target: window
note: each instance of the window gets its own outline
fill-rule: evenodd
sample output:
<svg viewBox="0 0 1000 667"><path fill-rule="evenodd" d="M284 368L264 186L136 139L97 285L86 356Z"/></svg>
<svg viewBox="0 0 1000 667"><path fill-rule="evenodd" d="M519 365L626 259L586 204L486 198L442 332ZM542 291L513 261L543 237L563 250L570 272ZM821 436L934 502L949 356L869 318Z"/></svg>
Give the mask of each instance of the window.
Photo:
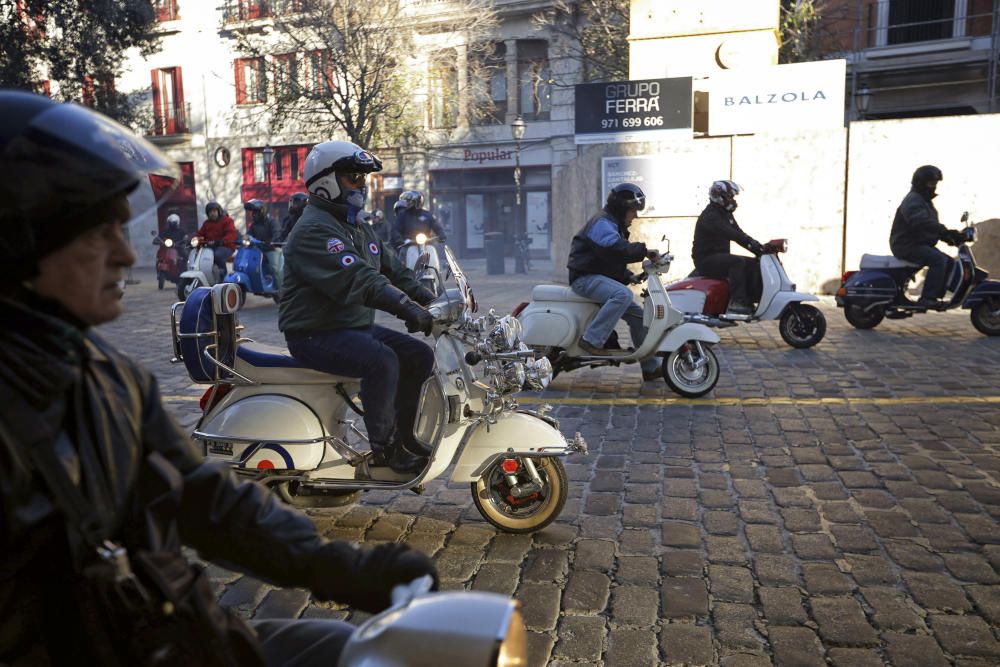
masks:
<svg viewBox="0 0 1000 667"><path fill-rule="evenodd" d="M188 129L188 121L184 99L181 68L174 68L154 69L151 73L152 83L154 123L151 134L159 136L186 133Z"/></svg>
<svg viewBox="0 0 1000 667"><path fill-rule="evenodd" d="M539 120L548 119L551 105L551 76L548 58L548 43L544 40L519 40L517 44L518 58L519 113L527 120Z"/></svg>
<svg viewBox="0 0 1000 667"><path fill-rule="evenodd" d="M952 37L955 12L955 0L893 0L889 3L888 44L896 44L941 39Z"/></svg>
<svg viewBox="0 0 1000 667"><path fill-rule="evenodd" d="M286 98L295 96L298 91L298 60L295 53L287 53L285 54L279 54L274 56L275 71L275 92L278 97Z"/></svg>
<svg viewBox="0 0 1000 667"><path fill-rule="evenodd" d="M177 4L177 0L153 0L153 5L156 15L156 21L161 22L179 19Z"/></svg>
<svg viewBox="0 0 1000 667"><path fill-rule="evenodd" d="M440 52L432 62L429 79L430 109L430 125L432 129L451 128L456 126L458 114L458 80L456 64L457 58L454 51Z"/></svg>
<svg viewBox="0 0 1000 667"><path fill-rule="evenodd" d="M506 46L503 42L499 42L494 45L493 51L482 61L480 76L475 76L472 85L478 109L476 121L482 124L504 124L507 111L507 83L506 60Z"/></svg>
<svg viewBox="0 0 1000 667"><path fill-rule="evenodd" d="M306 53L304 60L304 67L305 71L304 86L305 90L316 95L329 95L332 91L333 74L329 50L316 50Z"/></svg>
<svg viewBox="0 0 1000 667"><path fill-rule="evenodd" d="M262 56L257 58L239 59L235 60L236 94L237 105L249 105L267 102L266 87L265 65Z"/></svg>

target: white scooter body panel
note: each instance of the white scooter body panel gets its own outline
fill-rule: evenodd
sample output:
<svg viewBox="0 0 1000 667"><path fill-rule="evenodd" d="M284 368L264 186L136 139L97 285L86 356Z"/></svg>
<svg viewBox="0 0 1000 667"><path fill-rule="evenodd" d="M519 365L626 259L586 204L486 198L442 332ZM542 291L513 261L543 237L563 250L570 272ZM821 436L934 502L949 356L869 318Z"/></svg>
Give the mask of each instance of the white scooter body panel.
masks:
<svg viewBox="0 0 1000 667"><path fill-rule="evenodd" d="M720 338L713 330L701 324L693 323L685 323L668 332L658 347L659 352L671 353L675 351L688 341L692 340L696 340L711 344L719 343Z"/></svg>
<svg viewBox="0 0 1000 667"><path fill-rule="evenodd" d="M214 278L215 274L214 267L214 254L212 250L205 246L201 246L190 251L187 262L187 269L179 275L181 279L198 279L203 286L212 286L215 282Z"/></svg>
<svg viewBox="0 0 1000 667"><path fill-rule="evenodd" d="M670 301L674 308L684 313L693 314L699 314L703 312L706 299L706 293L700 290L691 289L689 290L675 290L669 292Z"/></svg>
<svg viewBox="0 0 1000 667"><path fill-rule="evenodd" d="M505 412L499 416L496 424L487 425L480 423L469 436L460 454L450 479L454 482L472 482L478 479L485 464L491 460L494 455L507 453L510 449L511 454L535 455L544 450L547 455L568 451L568 445L564 437L549 423L534 415L522 412Z"/></svg>
<svg viewBox="0 0 1000 667"><path fill-rule="evenodd" d="M530 346L552 346L568 350L576 347L576 343L587 324L598 310L597 304L577 301L559 302L533 301L518 315L522 325L522 335L524 342Z"/></svg>
<svg viewBox="0 0 1000 667"><path fill-rule="evenodd" d="M761 319L778 319L789 304L807 301L820 301L813 293L790 292L778 292L762 312L758 309L757 317Z"/></svg>

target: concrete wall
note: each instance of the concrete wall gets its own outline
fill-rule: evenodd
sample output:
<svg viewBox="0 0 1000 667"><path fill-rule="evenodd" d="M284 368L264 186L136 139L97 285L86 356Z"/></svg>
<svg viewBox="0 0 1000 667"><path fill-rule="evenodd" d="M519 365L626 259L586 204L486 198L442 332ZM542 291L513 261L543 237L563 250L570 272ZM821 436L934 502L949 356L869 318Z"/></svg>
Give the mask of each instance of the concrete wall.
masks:
<svg viewBox="0 0 1000 667"><path fill-rule="evenodd" d="M667 190L669 207L657 217L640 217L633 225L633 237L660 248L666 234L676 260L670 276L679 278L691 270L690 250L695 219L707 200L707 189L713 179L732 178L744 188L735 217L745 230L760 241L787 237L791 249L782 259L790 276L800 289L828 293L837 288L842 270L856 268L863 253L889 254L888 238L895 209L908 190L912 170L925 163L937 164L945 174L935 203L944 224L957 229L962 211L969 210L972 222L987 221L1000 215L1000 189L995 184L995 168L985 160L1000 153L1000 114L862 122L835 130L709 138L682 137L669 142L593 145L565 167L553 180L553 249L553 279L566 282L565 262L572 236L601 205L601 157L658 154L666 166L656 183L640 183L649 192ZM1000 237L997 222L981 222L976 254L987 269L1000 273Z"/></svg>

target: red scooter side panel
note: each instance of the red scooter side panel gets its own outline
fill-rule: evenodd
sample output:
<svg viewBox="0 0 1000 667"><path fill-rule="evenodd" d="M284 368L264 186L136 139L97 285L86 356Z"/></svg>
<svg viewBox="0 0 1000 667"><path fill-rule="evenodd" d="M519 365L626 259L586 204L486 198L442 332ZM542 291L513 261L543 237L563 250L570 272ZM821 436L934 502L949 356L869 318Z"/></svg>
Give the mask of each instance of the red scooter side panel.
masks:
<svg viewBox="0 0 1000 667"><path fill-rule="evenodd" d="M667 286L667 291L695 290L704 292L706 296L703 314L708 315L717 315L726 312L729 299L729 285L727 280L721 279L713 279L701 277L694 277L681 280Z"/></svg>

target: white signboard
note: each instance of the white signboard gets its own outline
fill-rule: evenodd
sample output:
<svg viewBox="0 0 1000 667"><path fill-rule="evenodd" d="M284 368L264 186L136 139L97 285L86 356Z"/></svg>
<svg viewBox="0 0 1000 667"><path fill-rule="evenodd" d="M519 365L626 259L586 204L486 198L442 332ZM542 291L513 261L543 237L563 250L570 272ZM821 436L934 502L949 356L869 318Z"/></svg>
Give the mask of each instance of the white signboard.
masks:
<svg viewBox="0 0 1000 667"><path fill-rule="evenodd" d="M728 71L715 74L700 83L709 93L708 135L750 134L764 131L833 128L844 127L846 61L841 59L815 62L781 65L758 69Z"/></svg>
<svg viewBox="0 0 1000 667"><path fill-rule="evenodd" d="M605 201L611 188L621 183L628 182L638 185L646 195L646 206L639 215L644 218L659 217L693 217L699 215L708 202L707 195L709 184L720 178L729 178L728 173L720 174L717 167L719 159L711 154L695 156L686 163L686 168L678 169L675 161L671 161L668 156L657 156L653 155L612 157L602 158L602 183L601 204Z"/></svg>

